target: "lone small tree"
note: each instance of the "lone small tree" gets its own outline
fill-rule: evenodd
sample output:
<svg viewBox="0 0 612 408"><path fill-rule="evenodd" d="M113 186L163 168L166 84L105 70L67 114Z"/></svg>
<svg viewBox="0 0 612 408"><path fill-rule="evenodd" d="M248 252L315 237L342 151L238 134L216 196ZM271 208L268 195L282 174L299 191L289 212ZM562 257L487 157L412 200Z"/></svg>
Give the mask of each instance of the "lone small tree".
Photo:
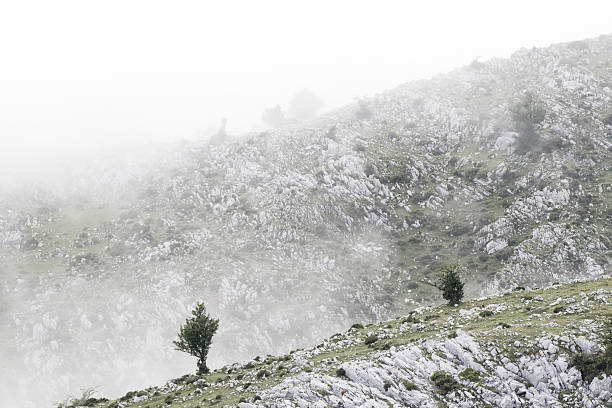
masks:
<svg viewBox="0 0 612 408"><path fill-rule="evenodd" d="M443 292L443 298L447 300L449 305L452 305L460 303L463 297L463 291L464 283L460 280L459 271L460 268L458 264L451 264L442 268L439 272L438 281L434 283L427 281L422 282L434 287L435 287Z"/></svg>
<svg viewBox="0 0 612 408"><path fill-rule="evenodd" d="M286 123L285 114L280 106L276 105L265 110L262 115L262 120L267 124L273 127L279 127Z"/></svg>
<svg viewBox="0 0 612 408"><path fill-rule="evenodd" d="M206 360L211 343L212 338L218 328L219 320L214 318L207 314L206 309L203 303L198 303L192 312L192 317L186 319L185 323L181 326L178 335L178 340L173 342L177 350L186 352L198 358L197 365L199 374L208 373L209 370L206 364Z"/></svg>
<svg viewBox="0 0 612 408"><path fill-rule="evenodd" d="M463 297L463 290L464 284L461 280L458 272L459 270L459 265L455 264L451 265L448 265L440 270L438 287L443 293L443 298L449 301L449 305L460 303Z"/></svg>
<svg viewBox="0 0 612 408"><path fill-rule="evenodd" d="M358 104L358 108L355 112L355 117L360 120L368 120L373 116L371 108L369 104L366 100L362 99L361 99L356 103Z"/></svg>
<svg viewBox="0 0 612 408"><path fill-rule="evenodd" d="M519 101L510 107L510 111L514 124L515 129L519 134L518 140L517 153L523 154L530 150L535 148L539 141L539 135L536 130L536 126L544 120L546 115L546 109L540 98L534 92L526 92Z"/></svg>

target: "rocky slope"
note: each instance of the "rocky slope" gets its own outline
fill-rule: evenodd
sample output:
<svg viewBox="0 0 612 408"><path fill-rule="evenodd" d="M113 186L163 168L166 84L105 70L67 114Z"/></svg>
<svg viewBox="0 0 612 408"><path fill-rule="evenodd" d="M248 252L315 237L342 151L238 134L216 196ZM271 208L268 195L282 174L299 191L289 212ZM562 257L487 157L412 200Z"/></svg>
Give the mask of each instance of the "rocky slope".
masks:
<svg viewBox="0 0 612 408"><path fill-rule="evenodd" d="M202 301L222 321L210 362L215 366L265 353L280 353L311 344L355 321L375 322L441 301L435 290L417 281L433 277L440 267L453 261L463 264L467 296L482 296L519 285L530 287L579 278L596 278L610 273L612 178L612 36L518 52L509 59L477 63L429 80L409 83L329 114L313 122L229 140L222 144L186 143L135 164L135 157L92 165L74 174L64 190L34 187L0 198L0 353L0 395L12 396L5 404L37 406L64 398L65 394L97 383L108 396L161 381L187 370L191 363L172 349L171 341L194 301ZM534 105L522 110L527 95L534 95Z"/></svg>
<svg viewBox="0 0 612 408"><path fill-rule="evenodd" d="M609 348L612 341L612 279L571 284L533 291L516 290L499 297L483 298L454 307L420 307L407 316L367 326L357 324L344 333L336 334L315 347L280 356L271 356L226 366L206 376L187 375L168 382L165 386L130 392L117 401L91 401L90 406L114 408L233 406L243 408L266 407L505 407L604 407L612 405L612 377L601 372L584 374L572 363L576 354L596 355L602 351L602 336L608 335Z"/></svg>

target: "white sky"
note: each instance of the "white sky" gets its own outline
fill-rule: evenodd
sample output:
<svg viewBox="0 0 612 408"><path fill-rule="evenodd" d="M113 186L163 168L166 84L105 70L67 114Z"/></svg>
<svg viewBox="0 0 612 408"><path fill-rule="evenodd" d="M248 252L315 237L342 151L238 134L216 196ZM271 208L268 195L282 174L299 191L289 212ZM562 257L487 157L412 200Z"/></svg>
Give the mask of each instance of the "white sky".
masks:
<svg viewBox="0 0 612 408"><path fill-rule="evenodd" d="M56 155L60 152L137 140L166 140L176 138L191 138L217 127L221 117L229 118L228 129L231 134L259 128L262 109L278 103L283 107L296 91L308 87L324 99L327 109L351 101L354 97L372 94L408 81L428 77L471 62L475 58L505 57L521 47L544 46L557 42L586 38L612 32L612 1L430 1L318 1L255 1L53 0L0 0L0 162L24 164L34 156Z"/></svg>

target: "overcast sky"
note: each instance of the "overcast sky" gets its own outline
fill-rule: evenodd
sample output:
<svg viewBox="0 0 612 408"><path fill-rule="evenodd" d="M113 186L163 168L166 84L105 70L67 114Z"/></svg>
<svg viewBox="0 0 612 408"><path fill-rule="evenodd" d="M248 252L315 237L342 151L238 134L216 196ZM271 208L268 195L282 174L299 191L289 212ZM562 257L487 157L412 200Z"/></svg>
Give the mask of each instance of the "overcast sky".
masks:
<svg viewBox="0 0 612 408"><path fill-rule="evenodd" d="M227 117L230 134L260 128L261 111L267 106L286 103L297 90L309 88L322 97L328 109L350 101L355 97L372 94L414 79L425 78L471 62L474 58L506 57L519 48L598 36L612 31L612 1L411 1L264 1L53 0L0 0L0 160L24 163L33 155L55 155L59 152L135 140L192 138L216 128L222 117Z"/></svg>

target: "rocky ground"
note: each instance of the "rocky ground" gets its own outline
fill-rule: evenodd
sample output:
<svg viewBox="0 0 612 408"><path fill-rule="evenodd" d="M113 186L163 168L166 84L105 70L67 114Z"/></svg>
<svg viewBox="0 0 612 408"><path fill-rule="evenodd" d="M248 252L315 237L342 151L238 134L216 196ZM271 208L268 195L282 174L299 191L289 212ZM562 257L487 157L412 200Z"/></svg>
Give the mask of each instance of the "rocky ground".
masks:
<svg viewBox="0 0 612 408"><path fill-rule="evenodd" d="M581 278L597 278L610 273L612 178L612 35L594 39L517 52L510 59L479 62L425 81L412 82L329 113L312 122L231 138L220 144L186 143L143 157L135 152L122 160L114 158L66 170L70 181L60 189L33 185L0 197L0 357L6 369L0 370L0 395L14 395L6 404L37 407L91 385L100 385L107 395L116 395L185 372L191 364L170 345L179 325L196 301L203 301L221 323L211 362L212 367L250 358L256 354L279 353L313 344L355 321L376 322L442 301L437 291L419 281L432 278L444 264L462 263L467 296L476 298L518 286L534 287ZM539 114L529 134L514 112L527 95L535 95Z"/></svg>
<svg viewBox="0 0 612 408"><path fill-rule="evenodd" d="M554 286L543 290L525 291L520 288L498 297L484 298L464 303L458 306L422 307L404 317L365 326L356 324L346 332L334 335L313 348L296 350L284 356L270 356L224 367L204 376L187 375L169 382L165 385L132 392L115 401L92 402L91 406L114 408L236 406L243 408L260 407L477 407L604 407L612 405L612 376L601 373L585 380L580 370L572 365L572 357L579 353L594 355L602 351L602 338L612 323L612 279L607 279Z"/></svg>

